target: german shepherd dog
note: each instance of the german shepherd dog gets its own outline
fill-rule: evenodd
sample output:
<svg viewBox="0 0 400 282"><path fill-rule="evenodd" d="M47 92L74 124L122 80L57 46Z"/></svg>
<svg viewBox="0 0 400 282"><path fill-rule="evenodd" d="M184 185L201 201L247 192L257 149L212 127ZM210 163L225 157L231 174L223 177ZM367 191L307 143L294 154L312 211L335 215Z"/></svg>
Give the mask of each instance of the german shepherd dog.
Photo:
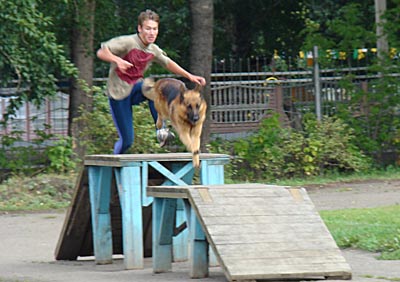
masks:
<svg viewBox="0 0 400 282"><path fill-rule="evenodd" d="M202 87L198 84L195 89L191 90L187 89L184 83L178 79L168 78L160 79L155 82L149 78L145 78L142 88L144 96L154 101L156 109L158 113L158 118L156 124L157 128L160 129L165 126L165 121L169 118L181 141L192 154L193 162L193 167L199 167L200 163L199 155L200 143L200 138L204 121L205 122L207 105L204 99L200 93Z"/></svg>

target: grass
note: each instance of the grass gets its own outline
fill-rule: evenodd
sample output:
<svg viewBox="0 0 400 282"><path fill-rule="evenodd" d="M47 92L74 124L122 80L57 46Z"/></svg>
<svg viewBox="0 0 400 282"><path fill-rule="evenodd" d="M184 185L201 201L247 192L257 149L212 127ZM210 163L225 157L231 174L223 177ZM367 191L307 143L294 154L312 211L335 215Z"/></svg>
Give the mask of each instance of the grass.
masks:
<svg viewBox="0 0 400 282"><path fill-rule="evenodd" d="M362 173L342 174L334 173L321 176L310 177L297 179L286 179L278 180L274 183L281 185L295 186L310 185L322 185L331 183L344 182L355 182L377 180L393 180L400 179L400 167L395 168L391 167L385 170L371 170L366 173Z"/></svg>
<svg viewBox="0 0 400 282"><path fill-rule="evenodd" d="M0 211L32 211L39 210L60 209L68 206L72 197L74 182L75 184L75 175L42 174L34 177L15 176L8 179L0 184Z"/></svg>
<svg viewBox="0 0 400 282"><path fill-rule="evenodd" d="M380 252L379 259L392 260L396 260L400 259L400 216L400 205L376 208L358 209L337 210L329 211L321 211L321 216L329 229L339 247L344 248L356 248L372 252Z"/></svg>

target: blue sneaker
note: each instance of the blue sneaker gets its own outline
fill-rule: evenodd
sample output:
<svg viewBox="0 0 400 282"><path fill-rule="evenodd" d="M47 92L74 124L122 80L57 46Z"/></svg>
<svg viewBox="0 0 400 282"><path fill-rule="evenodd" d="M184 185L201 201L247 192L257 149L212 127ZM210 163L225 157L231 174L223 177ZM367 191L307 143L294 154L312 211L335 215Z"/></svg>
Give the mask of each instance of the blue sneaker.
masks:
<svg viewBox="0 0 400 282"><path fill-rule="evenodd" d="M157 134L156 132L157 139L160 144L160 147L164 147L167 143L175 138L175 136L173 132L172 132L167 128L160 128L162 129L157 129Z"/></svg>

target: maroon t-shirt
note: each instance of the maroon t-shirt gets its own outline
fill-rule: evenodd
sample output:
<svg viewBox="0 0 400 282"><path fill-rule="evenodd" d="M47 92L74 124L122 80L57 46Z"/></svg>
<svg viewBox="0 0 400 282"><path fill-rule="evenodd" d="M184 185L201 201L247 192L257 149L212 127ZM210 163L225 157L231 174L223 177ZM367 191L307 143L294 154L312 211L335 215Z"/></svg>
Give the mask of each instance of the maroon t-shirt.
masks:
<svg viewBox="0 0 400 282"><path fill-rule="evenodd" d="M122 73L120 69L116 68L116 73L118 74L119 78L126 82L130 84L134 84L139 79L143 78L143 74L148 64L154 57L153 53L148 53L138 49L132 49L127 55L122 58L134 65L128 69L126 73Z"/></svg>

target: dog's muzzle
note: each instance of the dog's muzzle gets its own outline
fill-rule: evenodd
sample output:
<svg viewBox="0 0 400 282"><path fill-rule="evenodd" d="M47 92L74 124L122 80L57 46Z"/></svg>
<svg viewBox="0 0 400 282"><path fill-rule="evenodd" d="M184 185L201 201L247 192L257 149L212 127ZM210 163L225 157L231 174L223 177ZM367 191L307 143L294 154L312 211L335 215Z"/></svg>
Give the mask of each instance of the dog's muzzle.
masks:
<svg viewBox="0 0 400 282"><path fill-rule="evenodd" d="M189 114L189 118L188 116L190 122L192 125L196 124L199 120L200 118L198 114Z"/></svg>

